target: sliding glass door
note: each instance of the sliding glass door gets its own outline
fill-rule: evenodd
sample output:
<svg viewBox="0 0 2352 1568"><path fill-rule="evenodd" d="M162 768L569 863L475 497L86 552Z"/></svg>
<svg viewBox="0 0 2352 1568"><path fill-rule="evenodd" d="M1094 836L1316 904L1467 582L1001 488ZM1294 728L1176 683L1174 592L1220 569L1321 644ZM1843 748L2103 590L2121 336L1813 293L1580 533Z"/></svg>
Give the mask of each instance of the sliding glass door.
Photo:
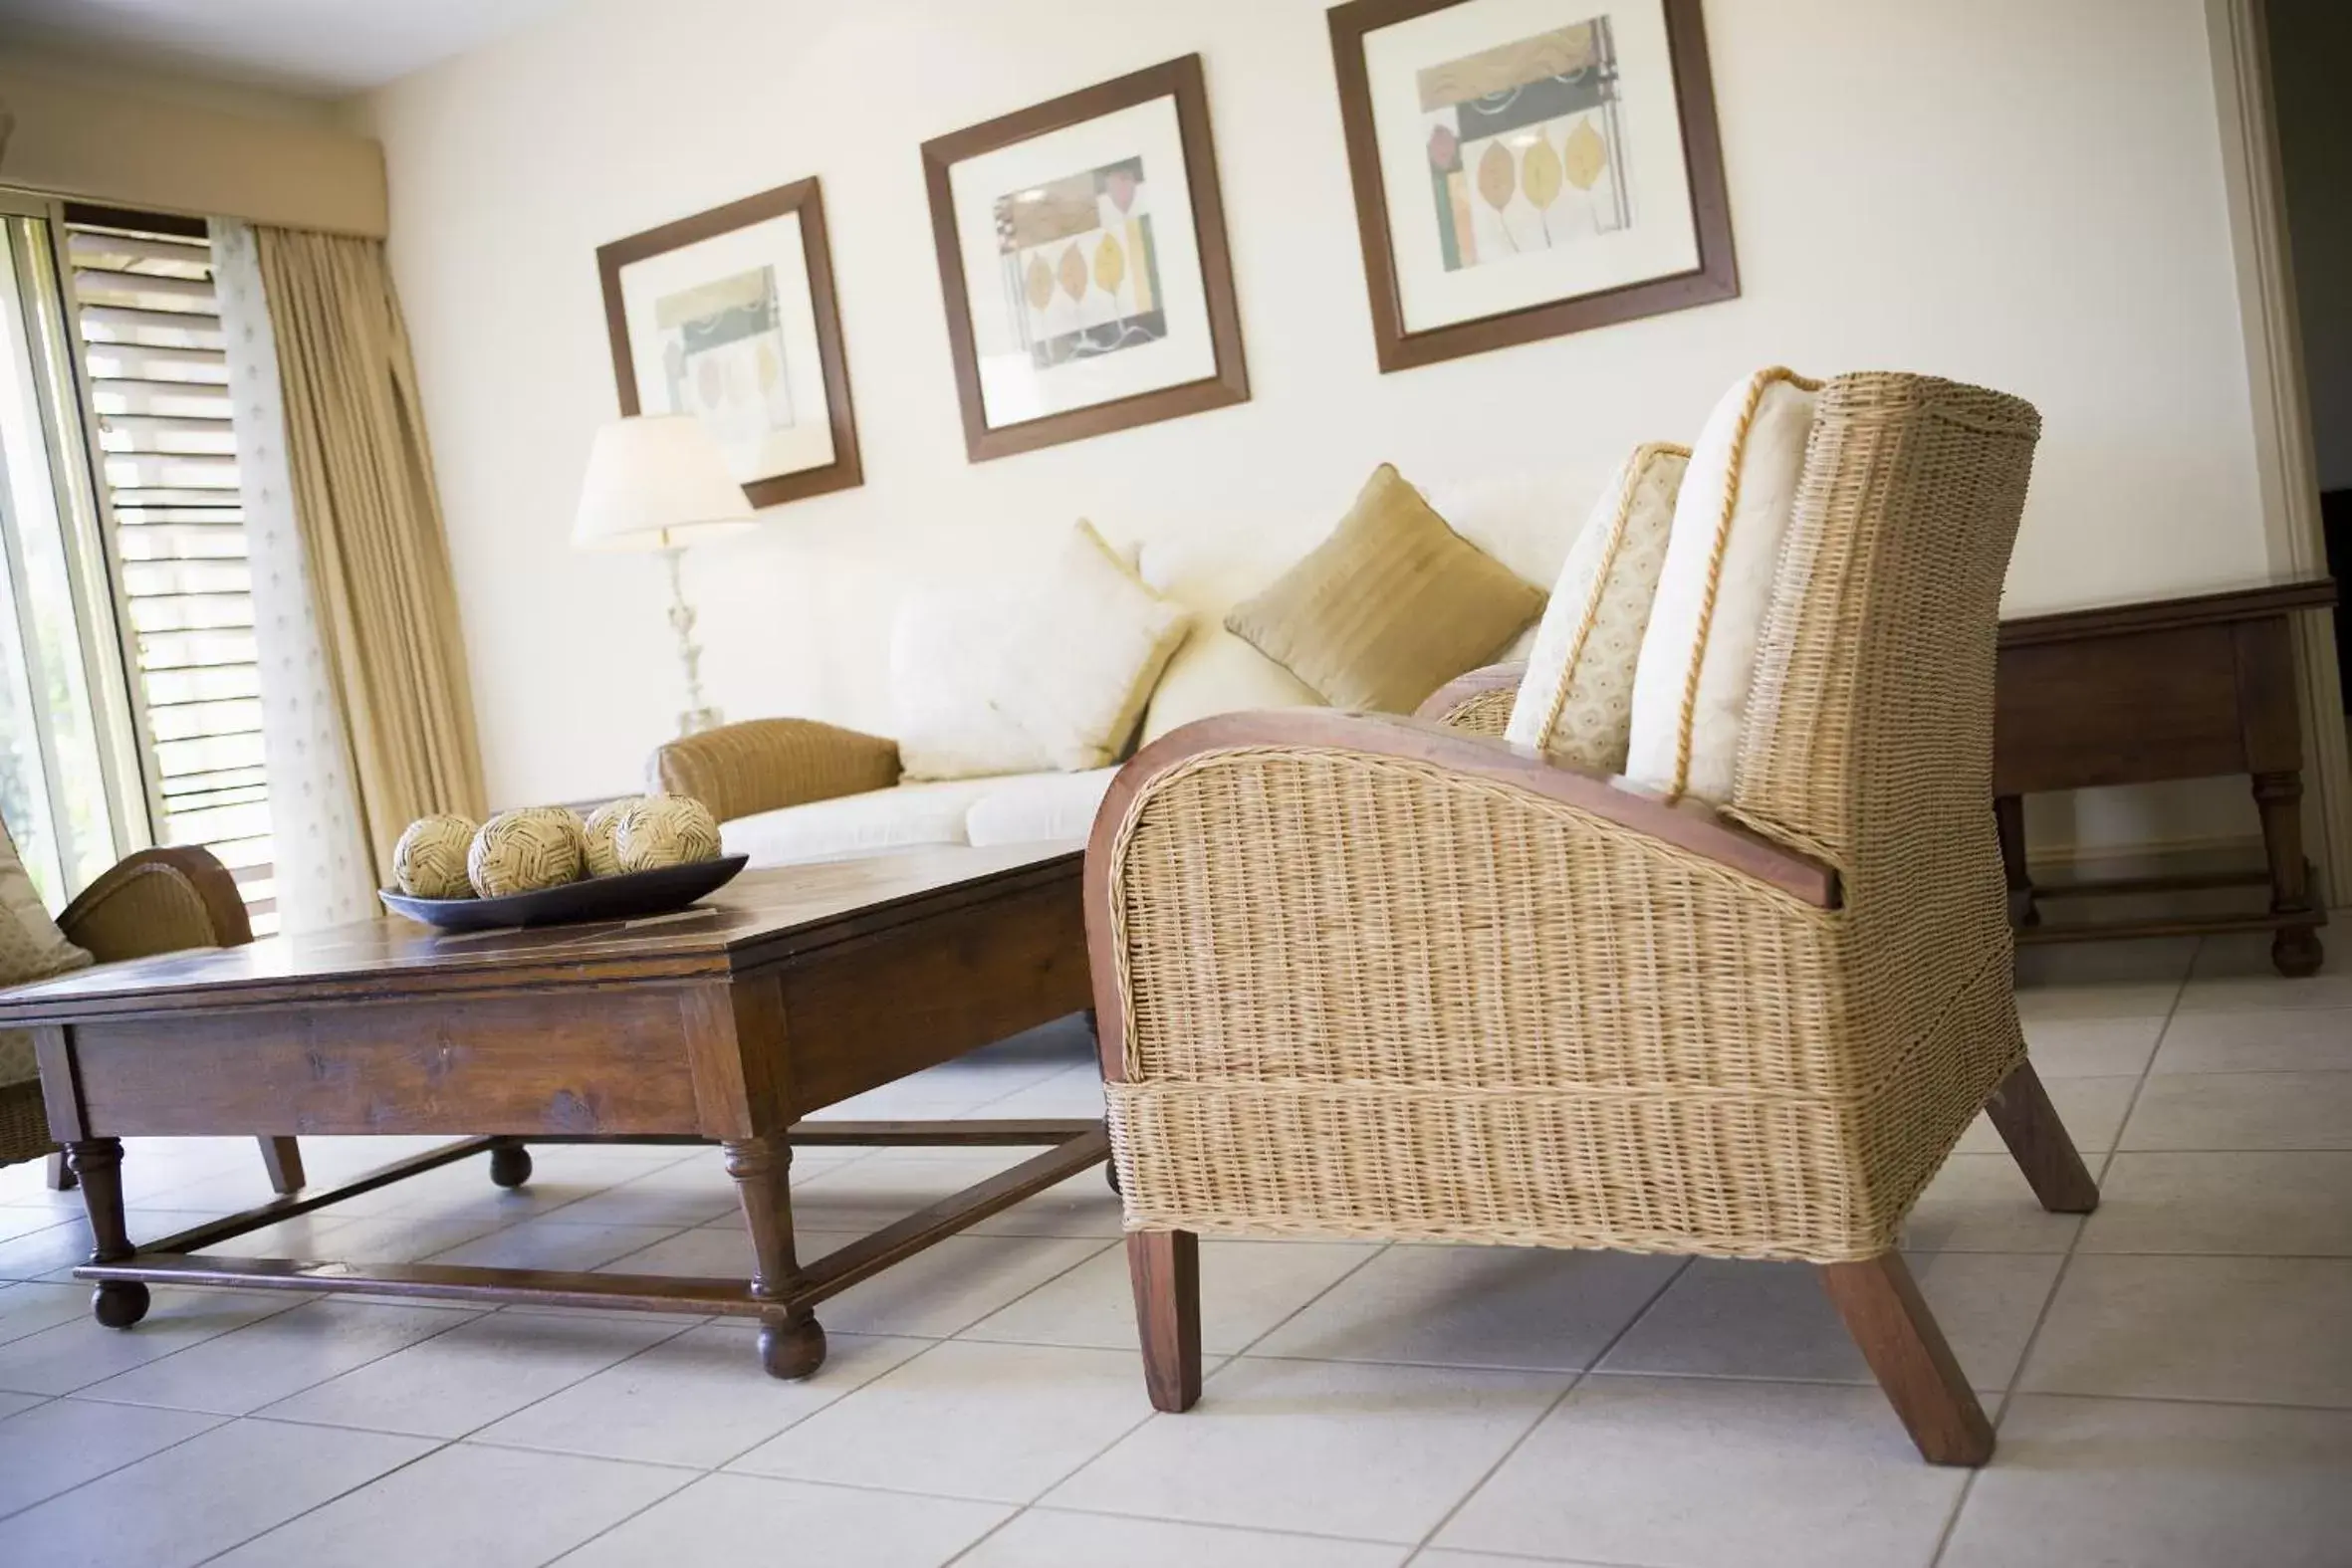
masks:
<svg viewBox="0 0 2352 1568"><path fill-rule="evenodd" d="M43 898L56 907L149 834L101 532L93 499L67 321L51 256L52 231L46 219L0 205L0 810Z"/></svg>

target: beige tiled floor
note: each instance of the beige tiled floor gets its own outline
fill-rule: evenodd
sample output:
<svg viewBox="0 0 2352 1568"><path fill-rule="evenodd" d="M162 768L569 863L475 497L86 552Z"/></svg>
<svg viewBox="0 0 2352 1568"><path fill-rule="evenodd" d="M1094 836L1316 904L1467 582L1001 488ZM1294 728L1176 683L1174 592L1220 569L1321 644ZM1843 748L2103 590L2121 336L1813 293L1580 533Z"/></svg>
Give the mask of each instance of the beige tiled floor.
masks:
<svg viewBox="0 0 2352 1568"><path fill-rule="evenodd" d="M1186 1417L1151 1414L1141 1388L1114 1201L1094 1175L1068 1182L827 1304L831 1359L804 1385L765 1379L742 1322L167 1289L133 1332L99 1329L66 1273L88 1245L77 1200L42 1192L35 1167L0 1171L0 1564L626 1566L711 1558L902 1567L1504 1568L1532 1561L1658 1568L2320 1565L2352 1560L2352 966L2294 983L2267 974L2260 945L2213 940L2033 952L2020 996L2039 1064L2107 1194L2089 1221L2041 1214L1989 1128L1977 1127L1915 1212L1905 1241L1924 1291L2001 1428L1995 1463L1974 1474L1920 1464L1804 1268L1594 1254L1249 1239L1203 1245L1206 1396ZM542 1149L530 1188L500 1193L475 1161L367 1195L227 1249L705 1274L740 1270L746 1243L715 1155L640 1147ZM1003 1046L845 1109L859 1115L1083 1115L1100 1105L1083 1040L1066 1026ZM825 1151L795 1162L807 1256L971 1182L1003 1162L967 1151ZM250 1143L229 1139L135 1144L125 1169L135 1227L152 1234L263 1196ZM378 1163L406 1142L319 1139L306 1152L318 1179Z"/></svg>

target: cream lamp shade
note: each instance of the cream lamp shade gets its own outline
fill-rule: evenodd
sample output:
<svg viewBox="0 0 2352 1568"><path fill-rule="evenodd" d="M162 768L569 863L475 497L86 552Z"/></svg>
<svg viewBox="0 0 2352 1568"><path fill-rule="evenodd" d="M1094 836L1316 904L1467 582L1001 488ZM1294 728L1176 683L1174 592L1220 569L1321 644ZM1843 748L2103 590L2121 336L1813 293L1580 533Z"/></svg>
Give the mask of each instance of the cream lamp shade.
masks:
<svg viewBox="0 0 2352 1568"><path fill-rule="evenodd" d="M716 439L691 415L625 417L604 425L594 436L581 493L572 539L574 547L598 550L667 550L751 527L752 510Z"/></svg>

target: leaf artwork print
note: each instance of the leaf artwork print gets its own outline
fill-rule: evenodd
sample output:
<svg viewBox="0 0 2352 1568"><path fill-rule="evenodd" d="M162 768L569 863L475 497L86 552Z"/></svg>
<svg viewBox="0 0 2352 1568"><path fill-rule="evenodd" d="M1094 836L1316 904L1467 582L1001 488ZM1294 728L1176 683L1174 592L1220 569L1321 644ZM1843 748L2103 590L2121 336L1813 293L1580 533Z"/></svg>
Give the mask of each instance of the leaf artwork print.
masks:
<svg viewBox="0 0 2352 1568"><path fill-rule="evenodd" d="M1607 14L1421 69L1414 80L1425 123L1436 237L1448 272L1505 261L1624 230L1635 221L1625 157L1618 64Z"/></svg>
<svg viewBox="0 0 2352 1568"><path fill-rule="evenodd" d="M655 299L652 307L670 412L692 414L711 431L737 467L756 466L764 441L795 426L776 280L772 267L763 267L705 281Z"/></svg>
<svg viewBox="0 0 2352 1568"><path fill-rule="evenodd" d="M994 218L1008 310L1019 328L1021 345L1039 371L1157 342L1168 334L1150 212L1151 189L1141 157L1131 157L997 197Z"/></svg>

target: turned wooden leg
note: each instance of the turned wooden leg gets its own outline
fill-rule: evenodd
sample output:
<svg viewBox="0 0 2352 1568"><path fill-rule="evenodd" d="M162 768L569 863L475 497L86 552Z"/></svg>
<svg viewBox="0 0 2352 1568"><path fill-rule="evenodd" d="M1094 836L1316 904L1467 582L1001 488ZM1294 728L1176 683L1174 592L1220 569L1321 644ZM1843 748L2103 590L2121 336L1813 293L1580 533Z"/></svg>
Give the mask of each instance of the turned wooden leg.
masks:
<svg viewBox="0 0 2352 1568"><path fill-rule="evenodd" d="M306 1179L297 1139L293 1137L263 1137L258 1140L268 1176L274 1191L282 1196L292 1196L304 1187Z"/></svg>
<svg viewBox="0 0 2352 1568"><path fill-rule="evenodd" d="M81 1140L67 1145L72 1168L82 1190L95 1242L90 1261L97 1263L117 1261L132 1255L134 1249L128 1238L122 1201L120 1174L122 1147L118 1138ZM144 1317L149 1305L149 1292L143 1282L103 1280L94 1291L92 1306L95 1319L107 1327L128 1328Z"/></svg>
<svg viewBox="0 0 2352 1568"><path fill-rule="evenodd" d="M45 1184L48 1190L56 1192L74 1191L78 1184L66 1154L62 1149L46 1157Z"/></svg>
<svg viewBox="0 0 2352 1568"><path fill-rule="evenodd" d="M2043 1207L2052 1213L2087 1214L2097 1209L2099 1192L2030 1062L2021 1062L1986 1102L1985 1108Z"/></svg>
<svg viewBox="0 0 2352 1568"><path fill-rule="evenodd" d="M2017 795L1998 795L1994 800L1997 835L2006 883L2008 916L2013 927L2038 926L2040 918L2027 865L2022 797Z"/></svg>
<svg viewBox="0 0 2352 1568"><path fill-rule="evenodd" d="M529 1181L533 1170L533 1162L528 1148L519 1138L499 1140L492 1149L489 1174L494 1185L504 1189L518 1188Z"/></svg>
<svg viewBox="0 0 2352 1568"><path fill-rule="evenodd" d="M1900 1252L1890 1252L1866 1261L1824 1264L1820 1270L1824 1286L1881 1387L1925 1459L1932 1463L1977 1466L1991 1458L1995 1444L1992 1427L1934 1318L1929 1311Z"/></svg>
<svg viewBox="0 0 2352 1568"><path fill-rule="evenodd" d="M1183 1412L1196 1403L1201 1391L1202 1365L1197 1236L1187 1232L1134 1232L1126 1235L1126 1249L1141 1341L1148 1395L1155 1410Z"/></svg>
<svg viewBox="0 0 2352 1568"><path fill-rule="evenodd" d="M2318 915L2309 894L2301 837L2300 804L2302 792L2299 771L2256 773L2252 779L2252 791L2259 813L2271 885L2271 914L2311 916L2312 924L2288 927L2273 934L2272 962L2281 975L2299 979L2316 973L2323 962L2323 950L2315 931Z"/></svg>
<svg viewBox="0 0 2352 1568"><path fill-rule="evenodd" d="M755 1300L783 1302L800 1281L793 1236L789 1183L790 1148L782 1137L727 1142L723 1145L728 1174L734 1179L755 1251L755 1270L749 1286ZM765 1371L782 1380L812 1376L822 1365L826 1349L823 1331L807 1307L791 1308L780 1305L763 1315L758 1348Z"/></svg>

